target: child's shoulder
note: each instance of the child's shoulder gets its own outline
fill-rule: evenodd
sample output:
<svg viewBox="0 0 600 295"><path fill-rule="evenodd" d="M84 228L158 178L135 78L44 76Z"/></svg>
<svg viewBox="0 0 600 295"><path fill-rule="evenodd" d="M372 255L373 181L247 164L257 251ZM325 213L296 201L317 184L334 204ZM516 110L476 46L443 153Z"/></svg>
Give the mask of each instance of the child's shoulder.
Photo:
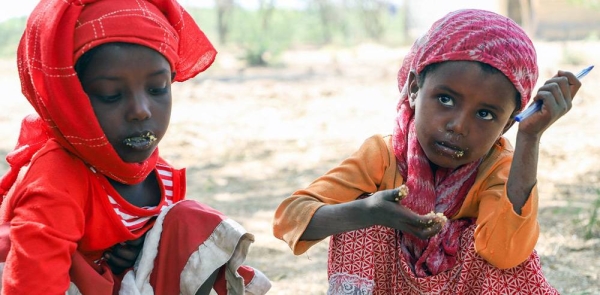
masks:
<svg viewBox="0 0 600 295"><path fill-rule="evenodd" d="M383 156L388 157L390 153L391 149L391 135L374 134L365 139L360 147L356 153L361 154L365 156L372 156L381 157Z"/></svg>
<svg viewBox="0 0 600 295"><path fill-rule="evenodd" d="M478 175L487 175L491 173L496 173L501 170L508 171L512 162L513 154L514 149L506 137L501 137L492 147L490 151L487 156L485 156L482 162L479 167Z"/></svg>
<svg viewBox="0 0 600 295"><path fill-rule="evenodd" d="M68 151L55 141L51 139L38 151L33 156L25 172L26 173L25 178L44 179L54 181L64 180L66 182L71 179L82 179L89 168L87 166L81 159Z"/></svg>
<svg viewBox="0 0 600 295"><path fill-rule="evenodd" d="M31 158L31 166L38 165L51 165L54 169L69 168L86 167L85 163L79 158L62 147L57 141L51 139Z"/></svg>

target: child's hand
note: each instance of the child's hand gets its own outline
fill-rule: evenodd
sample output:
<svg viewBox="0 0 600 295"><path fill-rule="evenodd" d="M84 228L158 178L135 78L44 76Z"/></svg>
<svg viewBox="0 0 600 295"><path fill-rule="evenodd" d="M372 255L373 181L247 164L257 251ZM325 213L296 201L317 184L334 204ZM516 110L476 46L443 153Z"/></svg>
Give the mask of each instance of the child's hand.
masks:
<svg viewBox="0 0 600 295"><path fill-rule="evenodd" d="M135 240L127 241L123 243L118 244L112 247L109 251L104 254L104 257L107 262L113 273L118 275L122 273L127 269L133 267L134 264L142 248L145 238L145 234L143 236Z"/></svg>
<svg viewBox="0 0 600 295"><path fill-rule="evenodd" d="M581 86L581 82L577 79L573 73L559 70L557 75L545 82L543 86L539 88L538 92L533 99L535 101L542 100L543 104L541 110L533 114L528 118L519 123L519 132L538 137L559 118L568 112L572 106L572 100L575 95Z"/></svg>
<svg viewBox="0 0 600 295"><path fill-rule="evenodd" d="M365 200L372 210L374 218L377 218L377 224L397 229L398 230L409 233L421 239L427 239L439 233L443 227L446 221L443 217L438 216L434 214L420 215L412 211L397 201L399 189L391 189L377 192Z"/></svg>

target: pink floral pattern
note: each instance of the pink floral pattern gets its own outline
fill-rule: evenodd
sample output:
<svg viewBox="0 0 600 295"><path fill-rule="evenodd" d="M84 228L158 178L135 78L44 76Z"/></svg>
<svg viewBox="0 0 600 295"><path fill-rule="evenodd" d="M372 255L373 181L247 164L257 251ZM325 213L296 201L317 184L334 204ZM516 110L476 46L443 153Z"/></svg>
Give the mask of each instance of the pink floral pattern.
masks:
<svg viewBox="0 0 600 295"><path fill-rule="evenodd" d="M488 263L475 252L473 235L475 228L474 224L465 230L460 239L460 249L457 263L453 268L435 275L424 277L416 277L411 267L404 259L399 244L401 233L391 228L377 226L332 236L330 243L328 267L329 287L328 294L453 294L474 295L485 294L559 294L557 290L549 284L543 275L539 258L535 250L525 262L513 268L502 270Z"/></svg>

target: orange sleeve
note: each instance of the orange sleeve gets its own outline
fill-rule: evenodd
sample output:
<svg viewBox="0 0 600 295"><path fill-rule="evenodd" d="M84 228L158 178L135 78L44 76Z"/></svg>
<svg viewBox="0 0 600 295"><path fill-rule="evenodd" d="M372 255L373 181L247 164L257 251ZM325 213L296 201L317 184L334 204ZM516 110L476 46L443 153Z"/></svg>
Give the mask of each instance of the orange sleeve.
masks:
<svg viewBox="0 0 600 295"><path fill-rule="evenodd" d="M523 207L521 215L515 212L506 192L506 188L512 157L512 151L498 149L482 163L476 182L466 198L458 214L452 218L471 217L477 217L477 227L475 231L475 251L491 264L501 269L515 267L527 259L533 251L539 236L539 225L537 221L538 201L537 187L534 186L527 201Z"/></svg>
<svg viewBox="0 0 600 295"><path fill-rule="evenodd" d="M374 135L366 140L358 150L336 167L314 181L307 188L296 191L293 195L283 200L276 210L273 225L274 236L288 243L294 254L298 255L304 253L312 246L321 240L301 241L300 239L316 210L327 204L338 204L352 201L365 193L370 193L387 188L381 186L383 177L393 161L387 147L385 139L379 135Z"/></svg>

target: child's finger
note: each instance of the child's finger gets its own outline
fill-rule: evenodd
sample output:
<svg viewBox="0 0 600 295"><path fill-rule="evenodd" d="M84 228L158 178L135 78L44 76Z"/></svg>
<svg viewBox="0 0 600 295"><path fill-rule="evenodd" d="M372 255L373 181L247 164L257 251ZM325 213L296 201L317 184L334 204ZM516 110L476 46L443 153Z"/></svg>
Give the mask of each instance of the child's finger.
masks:
<svg viewBox="0 0 600 295"><path fill-rule="evenodd" d="M139 247L143 245L145 239L145 235L142 235L140 238L133 240L126 241L125 243L130 246L135 247Z"/></svg>
<svg viewBox="0 0 600 295"><path fill-rule="evenodd" d="M135 248L131 248L127 246L124 246L118 245L113 247L109 253L114 257L118 257L124 260L134 261L137 257L139 250Z"/></svg>
<svg viewBox="0 0 600 295"><path fill-rule="evenodd" d="M572 72L559 70L556 76L554 77L563 77L567 78L567 80L569 91L570 96L573 97L575 96L582 84L581 82Z"/></svg>
<svg viewBox="0 0 600 295"><path fill-rule="evenodd" d="M404 206L400 205L399 209L403 218L402 219L404 224L417 231L431 230L431 228L440 225L444 225L447 219L441 215L431 213L423 215L418 214Z"/></svg>
<svg viewBox="0 0 600 295"><path fill-rule="evenodd" d="M568 93L570 91L566 85L567 83L566 79L562 78L556 78L555 81L549 81L538 90L537 96L544 101L544 107L553 114L558 113L562 114L567 112L571 107L570 96L566 97L563 93L563 89L560 84L564 84L563 86L567 89Z"/></svg>
<svg viewBox="0 0 600 295"><path fill-rule="evenodd" d="M404 185L403 185L399 187L398 188L386 190L377 193L381 193L384 200L392 202L396 202L396 203L400 201L406 197L408 193L408 188Z"/></svg>
<svg viewBox="0 0 600 295"><path fill-rule="evenodd" d="M108 265L111 269L113 273L118 274L119 274L128 268L133 267L134 261L130 261L123 259L111 254L112 253L106 253L105 252L104 257Z"/></svg>
<svg viewBox="0 0 600 295"><path fill-rule="evenodd" d="M432 237L439 233L442 229L444 224L439 222L430 223L427 227L407 226L406 232L410 233L421 239L427 239Z"/></svg>

